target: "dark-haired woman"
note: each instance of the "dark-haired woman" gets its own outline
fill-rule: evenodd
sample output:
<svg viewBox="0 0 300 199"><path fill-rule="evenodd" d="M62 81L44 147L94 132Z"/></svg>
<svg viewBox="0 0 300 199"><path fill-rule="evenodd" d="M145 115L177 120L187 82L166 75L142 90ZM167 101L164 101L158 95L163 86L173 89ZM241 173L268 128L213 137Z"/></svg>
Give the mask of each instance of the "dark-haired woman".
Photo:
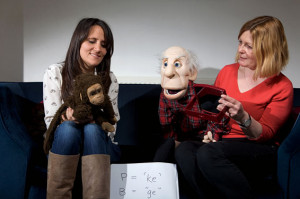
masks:
<svg viewBox="0 0 300 199"><path fill-rule="evenodd" d="M118 161L120 157L120 150L114 140L115 132L105 133L100 126L91 121L91 122L85 125L78 124L73 116L73 109L67 108L66 117L62 117L64 121L57 127L50 150L45 152L49 154L48 165L47 198L72 198L72 191L79 161L81 157L81 162L83 193L83 198L109 198L110 190L110 162ZM117 103L118 91L119 86L116 77L110 70L111 59L114 49L114 42L111 30L107 23L97 18L84 18L78 24L73 34L64 62L52 65L46 70L43 80L43 95L45 114L45 122L48 128L52 119L60 105L72 94L73 82L76 76L82 73L92 73L104 76L104 85L112 102L117 120L120 120Z"/></svg>

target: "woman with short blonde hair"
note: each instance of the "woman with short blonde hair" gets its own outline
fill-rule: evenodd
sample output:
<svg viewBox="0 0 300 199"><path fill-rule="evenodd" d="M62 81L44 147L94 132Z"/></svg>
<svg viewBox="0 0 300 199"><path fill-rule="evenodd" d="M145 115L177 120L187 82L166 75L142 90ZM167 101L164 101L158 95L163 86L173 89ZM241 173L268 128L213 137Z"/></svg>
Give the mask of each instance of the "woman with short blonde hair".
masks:
<svg viewBox="0 0 300 199"><path fill-rule="evenodd" d="M268 16L261 16L247 22L243 25L239 33L238 38L246 31L250 31L251 35L253 39L253 51L256 57L256 68L254 78L261 77L269 77L273 75L277 75L284 69L288 62L289 58L288 46L282 23L278 19L274 17ZM240 54L237 52L235 61L238 62Z"/></svg>
<svg viewBox="0 0 300 199"><path fill-rule="evenodd" d="M222 95L217 108L220 112L224 107L228 108L226 115L230 118L230 133L222 135L222 140L217 142L209 138L203 140L208 144L192 141L181 142L176 151L175 156L178 167L192 189L189 193L194 193L194 198L254 198L253 189L264 176L268 176L276 171L277 148L281 140L277 140L279 130L287 120L291 112L293 100L293 86L290 80L281 73L288 61L288 47L282 24L277 18L270 16L260 16L245 23L240 30L238 36L238 48L236 56L236 63L225 66L219 73L215 82L215 86L220 87L226 90L227 95Z"/></svg>

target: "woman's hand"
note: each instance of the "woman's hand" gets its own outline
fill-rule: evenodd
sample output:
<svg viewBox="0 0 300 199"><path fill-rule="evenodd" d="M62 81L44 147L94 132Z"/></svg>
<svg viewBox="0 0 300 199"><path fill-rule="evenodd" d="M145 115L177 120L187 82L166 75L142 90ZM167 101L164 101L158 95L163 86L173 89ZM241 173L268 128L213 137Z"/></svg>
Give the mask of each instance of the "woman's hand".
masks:
<svg viewBox="0 0 300 199"><path fill-rule="evenodd" d="M63 115L61 116L64 122L65 121L76 121L76 120L73 116L74 110L72 108L68 107L66 110L66 117Z"/></svg>
<svg viewBox="0 0 300 199"><path fill-rule="evenodd" d="M221 112L226 105L228 108L226 115L237 121L241 123L248 118L248 114L244 109L241 103L237 100L227 95L221 95L221 99L219 101L220 104L217 107L217 108Z"/></svg>
<svg viewBox="0 0 300 199"><path fill-rule="evenodd" d="M249 118L249 114L245 111L242 104L237 100L227 95L221 95L221 99L219 101L220 104L217 106L217 110L222 111L225 106L229 107L228 108L226 115L230 117L236 121L241 124L242 123ZM250 115L251 119L251 123L249 127L245 128L241 128L245 135L249 138L253 139L257 138L261 135L262 131L262 125L252 117Z"/></svg>

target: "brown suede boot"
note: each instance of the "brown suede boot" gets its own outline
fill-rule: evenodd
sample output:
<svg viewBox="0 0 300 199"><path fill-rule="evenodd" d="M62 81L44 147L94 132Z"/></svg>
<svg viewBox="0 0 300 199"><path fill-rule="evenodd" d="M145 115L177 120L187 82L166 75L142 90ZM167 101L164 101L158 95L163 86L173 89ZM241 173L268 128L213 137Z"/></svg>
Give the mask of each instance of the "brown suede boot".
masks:
<svg viewBox="0 0 300 199"><path fill-rule="evenodd" d="M110 197L110 156L105 154L92 154L94 155L90 155L82 156L82 177L83 195L83 199L109 199Z"/></svg>
<svg viewBox="0 0 300 199"><path fill-rule="evenodd" d="M72 197L72 191L76 174L79 158L79 154L77 155L61 155L50 152L49 153L47 177L47 199L67 199L67 198L71 199Z"/></svg>

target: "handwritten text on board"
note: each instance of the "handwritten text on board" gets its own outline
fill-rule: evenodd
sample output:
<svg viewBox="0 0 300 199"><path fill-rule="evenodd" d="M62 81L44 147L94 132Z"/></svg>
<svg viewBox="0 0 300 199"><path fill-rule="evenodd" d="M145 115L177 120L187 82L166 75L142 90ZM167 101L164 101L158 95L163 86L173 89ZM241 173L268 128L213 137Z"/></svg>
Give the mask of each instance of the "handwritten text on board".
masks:
<svg viewBox="0 0 300 199"><path fill-rule="evenodd" d="M147 163L125 164L111 164L111 199L175 199L179 199L178 184L178 179L177 172L175 164L165 163L153 163Z"/></svg>

